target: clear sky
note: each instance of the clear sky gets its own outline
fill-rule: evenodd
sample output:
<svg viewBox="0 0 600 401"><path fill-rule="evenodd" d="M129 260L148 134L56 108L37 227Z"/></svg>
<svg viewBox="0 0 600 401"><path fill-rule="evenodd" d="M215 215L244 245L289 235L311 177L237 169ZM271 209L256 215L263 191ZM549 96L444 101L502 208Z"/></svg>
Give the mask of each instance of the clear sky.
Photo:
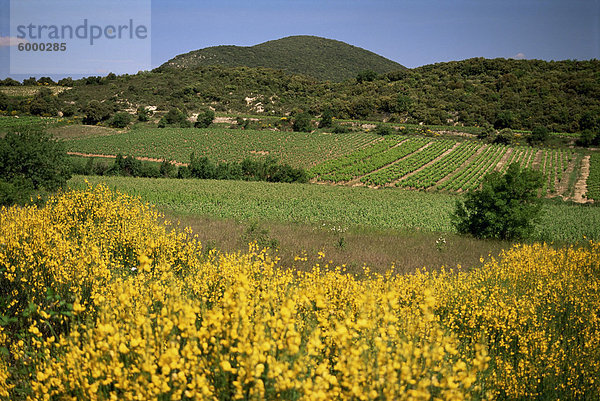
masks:
<svg viewBox="0 0 600 401"><path fill-rule="evenodd" d="M518 58L552 60L600 58L600 0L326 0L151 0L151 68L156 67L178 54L210 46L225 44L248 46L291 35L313 35L339 40L367 49L411 68L432 63L477 57L496 58ZM11 76L21 80L27 76L10 74L9 51L10 21L9 0L0 0L0 78ZM97 49L99 59L111 56ZM77 0L99 4L103 4L103 0ZM115 17L120 14L120 7L112 6ZM135 73L139 68L130 65L128 72Z"/></svg>

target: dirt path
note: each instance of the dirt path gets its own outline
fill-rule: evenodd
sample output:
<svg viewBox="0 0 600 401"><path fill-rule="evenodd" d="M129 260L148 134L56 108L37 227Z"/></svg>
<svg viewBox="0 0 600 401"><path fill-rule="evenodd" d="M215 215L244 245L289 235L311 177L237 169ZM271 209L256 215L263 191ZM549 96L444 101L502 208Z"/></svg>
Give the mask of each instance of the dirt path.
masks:
<svg viewBox="0 0 600 401"><path fill-rule="evenodd" d="M91 154L77 152L65 152L69 155L84 157L97 158L103 158L116 159L116 155ZM166 159L161 159L145 157L136 157L134 158L141 161L160 162L164 162ZM188 163L172 162L173 165L178 166L188 166Z"/></svg>
<svg viewBox="0 0 600 401"><path fill-rule="evenodd" d="M562 180L558 181L558 176L556 180L555 187L557 192L563 199L567 199L569 195L565 192L567 192L571 174L575 168L576 159L574 156L568 164L566 169L562 175Z"/></svg>
<svg viewBox="0 0 600 401"><path fill-rule="evenodd" d="M514 150L514 148L509 148L505 153L500 160L496 165L493 170L496 171L502 171L503 168L510 158Z"/></svg>
<svg viewBox="0 0 600 401"><path fill-rule="evenodd" d="M542 150L538 150L534 157L532 162L531 165L533 169L539 169L543 171L545 167L542 163L544 154ZM545 158L544 161L545 163Z"/></svg>
<svg viewBox="0 0 600 401"><path fill-rule="evenodd" d="M587 192L587 179L589 175L590 169L590 156L588 155L582 159L580 168L581 174L575 185L575 189L573 199L574 202L582 203L593 202L584 197Z"/></svg>

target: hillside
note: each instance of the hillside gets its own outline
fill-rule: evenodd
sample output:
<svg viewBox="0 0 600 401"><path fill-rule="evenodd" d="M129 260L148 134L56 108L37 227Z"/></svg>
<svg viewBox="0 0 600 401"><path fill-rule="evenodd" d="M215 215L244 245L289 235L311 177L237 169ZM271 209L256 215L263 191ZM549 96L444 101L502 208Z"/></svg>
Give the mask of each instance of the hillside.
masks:
<svg viewBox="0 0 600 401"><path fill-rule="evenodd" d="M307 75L321 80L340 81L355 77L360 71L371 70L378 73L384 73L396 70L406 69L402 65L366 50L340 41L312 36L291 36L248 47L236 46L219 46L206 48L179 55L163 64L159 69L163 67L171 67L184 68L215 65L230 67L263 67L282 70L289 73Z"/></svg>
<svg viewBox="0 0 600 401"><path fill-rule="evenodd" d="M286 116L303 109L316 117L328 108L336 118L394 122L404 124L479 126L493 125L497 129L531 130L542 125L555 132L586 133L594 137L600 130L600 62L596 60L584 61L556 61L491 59L475 58L389 72L360 81L355 78L341 82L319 81L304 75L291 75L277 69L246 67L205 66L182 68L164 66L154 71L122 76L90 77L66 83L71 89L56 95L46 88L32 99L4 94L3 90L15 91L16 86L3 86L0 90L0 112L29 113L38 115L75 114L83 116L90 100L99 100L112 112L144 106L154 106L160 111L178 108L191 114L208 105L218 112ZM593 142L600 141L599 134Z"/></svg>

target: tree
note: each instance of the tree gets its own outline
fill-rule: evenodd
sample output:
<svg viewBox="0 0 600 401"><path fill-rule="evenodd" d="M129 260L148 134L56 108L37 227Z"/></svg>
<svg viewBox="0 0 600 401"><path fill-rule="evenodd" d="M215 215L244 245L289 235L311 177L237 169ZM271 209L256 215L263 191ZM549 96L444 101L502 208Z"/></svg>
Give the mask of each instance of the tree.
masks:
<svg viewBox="0 0 600 401"><path fill-rule="evenodd" d="M16 132L8 132L5 137L0 139L0 180L3 184L0 189L3 192L0 197L4 203L8 204L27 198L30 191L39 189L54 190L65 185L71 174L70 166L62 144L45 132L38 129L29 128ZM11 191L18 191L18 197L4 196Z"/></svg>
<svg viewBox="0 0 600 401"><path fill-rule="evenodd" d="M332 109L326 108L322 113L321 120L319 123L319 128L323 128L332 127L333 123L333 114L331 110Z"/></svg>
<svg viewBox="0 0 600 401"><path fill-rule="evenodd" d="M365 70L358 73L356 79L358 83L368 82L372 82L373 81L377 78L378 74L375 72L371 70Z"/></svg>
<svg viewBox="0 0 600 401"><path fill-rule="evenodd" d="M383 136L391 135L396 133L396 130L392 127L388 125L382 124L378 124L374 130L374 133Z"/></svg>
<svg viewBox="0 0 600 401"><path fill-rule="evenodd" d="M214 111L210 109L207 109L197 115L197 120L194 125L194 127L199 128L208 128L212 123L215 117L215 115Z"/></svg>
<svg viewBox="0 0 600 401"><path fill-rule="evenodd" d="M510 145L511 144L515 141L515 137L514 133L511 129L507 128L505 128L498 132L493 141L493 143L498 144Z"/></svg>
<svg viewBox="0 0 600 401"><path fill-rule="evenodd" d="M184 112L177 108L175 108L170 110L163 116L159 122L158 127L163 128L169 125L172 126L174 125L183 128L187 128L191 126L191 122L187 120L187 116Z"/></svg>
<svg viewBox="0 0 600 401"><path fill-rule="evenodd" d="M293 125L293 131L302 132L311 132L312 130L311 115L305 112L304 112L297 114L294 120Z"/></svg>
<svg viewBox="0 0 600 401"><path fill-rule="evenodd" d="M112 118L110 122L110 126L116 128L125 128L132 120L132 115L126 112L117 112Z"/></svg>
<svg viewBox="0 0 600 401"><path fill-rule="evenodd" d="M527 140L530 145L534 145L541 144L547 141L548 140L550 135L548 129L544 126L536 126L528 137Z"/></svg>
<svg viewBox="0 0 600 401"><path fill-rule="evenodd" d="M60 107L60 103L57 98L53 94L51 90L47 88L41 88L38 92L33 98L29 106L29 112L34 115L55 115Z"/></svg>
<svg viewBox="0 0 600 401"><path fill-rule="evenodd" d="M91 100L83 110L85 115L83 119L83 123L89 125L94 125L98 123L106 120L110 117L111 111L107 105L96 100Z"/></svg>
<svg viewBox="0 0 600 401"><path fill-rule="evenodd" d="M149 121L149 117L152 115L152 111L150 109L143 106L139 106L136 113L138 120L139 121L144 122Z"/></svg>
<svg viewBox="0 0 600 401"><path fill-rule="evenodd" d="M541 172L527 169L522 170L518 164L512 163L504 175L498 172L489 173L484 179L481 189L467 193L465 202L457 201L455 212L451 217L453 224L460 234L470 234L478 238L515 239L526 239L532 234L534 226L541 212L541 205L536 194L543 184Z"/></svg>

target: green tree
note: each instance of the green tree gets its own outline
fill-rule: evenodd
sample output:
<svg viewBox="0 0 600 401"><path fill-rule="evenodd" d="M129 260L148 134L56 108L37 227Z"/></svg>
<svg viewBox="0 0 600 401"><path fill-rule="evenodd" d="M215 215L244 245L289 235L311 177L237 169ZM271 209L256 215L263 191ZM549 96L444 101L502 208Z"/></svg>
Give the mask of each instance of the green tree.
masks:
<svg viewBox="0 0 600 401"><path fill-rule="evenodd" d="M48 190L55 190L65 185L71 174L70 165L61 142L55 140L52 136L41 130L30 128L19 132L13 131L7 133L5 137L0 139L0 182L4 182L0 188L3 193L1 197L6 205L26 198L31 190L43 189ZM16 191L14 196L9 195L10 191Z"/></svg>
<svg viewBox="0 0 600 401"><path fill-rule="evenodd" d="M110 122L110 126L112 127L119 128L125 128L132 121L132 117L129 113L125 112L120 112L115 114L112 118Z"/></svg>
<svg viewBox="0 0 600 401"><path fill-rule="evenodd" d="M366 70L358 73L356 79L358 83L368 82L372 82L373 81L377 78L378 74L375 72L371 70Z"/></svg>
<svg viewBox="0 0 600 401"><path fill-rule="evenodd" d="M305 112L303 112L296 115L293 124L293 130L299 132L311 132L312 130L311 115Z"/></svg>
<svg viewBox="0 0 600 401"><path fill-rule="evenodd" d="M182 128L187 128L191 126L191 122L187 120L187 116L184 112L177 108L169 110L166 115L163 116L159 122L158 127L163 128L169 125L173 126L178 126Z"/></svg>
<svg viewBox="0 0 600 401"><path fill-rule="evenodd" d="M98 123L106 120L110 118L111 110L106 104L102 103L97 100L92 100L86 106L83 111L85 115L83 119L83 123L89 125L94 125Z"/></svg>
<svg viewBox="0 0 600 401"><path fill-rule="evenodd" d="M493 141L493 143L498 144L510 145L511 144L515 141L515 137L514 133L511 129L507 128L505 128L498 132L495 137Z"/></svg>
<svg viewBox="0 0 600 401"><path fill-rule="evenodd" d="M212 123L215 117L215 115L214 111L210 109L206 109L198 114L197 119L194 125L197 128L208 128Z"/></svg>
<svg viewBox="0 0 600 401"><path fill-rule="evenodd" d="M382 124L378 124L374 130L373 132L376 134L383 136L391 135L396 133L396 130L392 127L388 125Z"/></svg>
<svg viewBox="0 0 600 401"><path fill-rule="evenodd" d="M526 169L522 170L518 164L512 163L504 175L498 172L494 172L487 175L484 180L481 189L467 193L464 202L457 201L455 211L451 217L453 224L460 234L470 234L478 238L515 239L524 239L530 237L541 212L541 204L536 194L543 184L542 174L537 171Z"/></svg>
<svg viewBox="0 0 600 401"><path fill-rule="evenodd" d="M323 128L332 127L333 123L333 114L331 110L332 109L326 108L322 113L321 117L321 121L319 123L319 128Z"/></svg>
<svg viewBox="0 0 600 401"><path fill-rule="evenodd" d="M536 126L528 137L527 140L530 145L534 145L541 144L545 142L549 139L550 134L547 128L543 126Z"/></svg>
<svg viewBox="0 0 600 401"><path fill-rule="evenodd" d="M143 106L139 106L136 113L138 120L139 121L144 122L148 121L150 116L152 115L152 111L148 108Z"/></svg>

